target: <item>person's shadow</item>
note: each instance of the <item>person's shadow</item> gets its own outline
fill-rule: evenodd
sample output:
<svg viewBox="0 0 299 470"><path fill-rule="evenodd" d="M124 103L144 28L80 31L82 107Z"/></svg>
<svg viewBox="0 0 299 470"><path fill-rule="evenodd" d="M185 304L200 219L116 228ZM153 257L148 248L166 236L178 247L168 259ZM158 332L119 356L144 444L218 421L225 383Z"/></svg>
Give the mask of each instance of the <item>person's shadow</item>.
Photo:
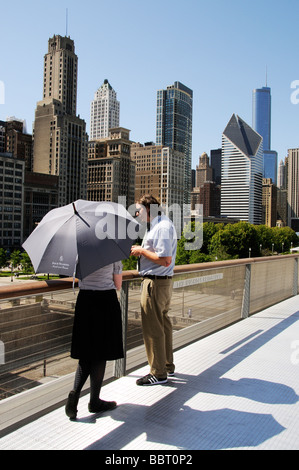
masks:
<svg viewBox="0 0 299 470"><path fill-rule="evenodd" d="M180 449L217 449L247 447L254 447L281 433L285 428L276 421L271 414L242 411L226 408L203 411L192 409L192 402L187 402L200 393L208 393L220 396L236 396L246 398L261 403L277 405L291 405L297 403L298 397L294 390L286 385L258 379L242 377L239 381L221 377L240 362L299 319L297 312L265 332L257 330L246 344L241 345L237 343L231 348L233 351L211 367L196 376L176 373L174 378L166 385L174 390L150 406L124 403L110 413L111 417L122 424L105 436L89 445L86 449L96 449L115 450L122 449L139 436L145 432L147 441L168 445ZM86 417L78 421L92 422L100 416Z"/></svg>
<svg viewBox="0 0 299 470"><path fill-rule="evenodd" d="M195 390L195 383L200 384L200 376L188 376L180 374L176 376L181 380L172 382L173 392L164 397L153 405L149 406L130 404L122 404L110 413L110 417L122 424L102 438L86 447L87 450L117 450L125 448L132 441L142 434L146 434L146 440L174 447L174 448L191 450L232 448L257 446L268 439L282 432L285 428L276 421L271 414L253 413L224 408L216 410L200 411L194 409L185 403L196 394L203 391L200 386ZM263 390L273 390L278 385L277 392L277 399L280 403L280 385L262 381L258 381L253 385L262 386ZM213 393L229 392L228 384L224 378L219 381L225 380L224 388L220 385L219 389L215 386ZM297 398L292 390L286 388L287 402L295 402ZM232 394L237 395L239 386L236 381ZM191 381L190 393L186 395L186 389ZM94 415L90 420L100 419L100 415ZM80 421L88 422L87 416Z"/></svg>

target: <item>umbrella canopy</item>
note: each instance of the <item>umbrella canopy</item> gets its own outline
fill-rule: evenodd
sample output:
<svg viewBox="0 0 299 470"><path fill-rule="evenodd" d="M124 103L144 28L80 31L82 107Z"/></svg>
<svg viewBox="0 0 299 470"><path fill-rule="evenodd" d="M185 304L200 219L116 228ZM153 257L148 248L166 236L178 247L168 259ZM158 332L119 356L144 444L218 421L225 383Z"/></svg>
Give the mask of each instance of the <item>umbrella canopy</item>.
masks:
<svg viewBox="0 0 299 470"><path fill-rule="evenodd" d="M34 269L36 273L45 273L60 274L70 276L76 275L80 280L96 270L109 264L129 257L132 244L138 235L139 224L121 204L110 202L102 202L78 200L70 204L54 209L47 213L36 228L27 239L22 246L31 259Z"/></svg>

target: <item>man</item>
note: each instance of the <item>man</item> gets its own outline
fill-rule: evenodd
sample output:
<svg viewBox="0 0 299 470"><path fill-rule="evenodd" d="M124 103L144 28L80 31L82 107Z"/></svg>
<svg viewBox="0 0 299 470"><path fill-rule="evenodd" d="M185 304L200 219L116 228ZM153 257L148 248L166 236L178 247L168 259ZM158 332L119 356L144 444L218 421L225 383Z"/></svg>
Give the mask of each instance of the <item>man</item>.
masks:
<svg viewBox="0 0 299 470"><path fill-rule="evenodd" d="M131 254L140 257L140 265L139 274L143 277L141 297L141 309L143 336L150 370L149 374L137 380L137 385L155 385L167 382L167 375L174 375L172 337L172 325L168 315L172 291L172 279L175 262L177 245L177 236L175 228L170 219L158 211L159 203L152 195L146 195L141 198L136 205L136 211L140 221L149 224L149 229L145 235L141 246L136 245L132 246Z"/></svg>

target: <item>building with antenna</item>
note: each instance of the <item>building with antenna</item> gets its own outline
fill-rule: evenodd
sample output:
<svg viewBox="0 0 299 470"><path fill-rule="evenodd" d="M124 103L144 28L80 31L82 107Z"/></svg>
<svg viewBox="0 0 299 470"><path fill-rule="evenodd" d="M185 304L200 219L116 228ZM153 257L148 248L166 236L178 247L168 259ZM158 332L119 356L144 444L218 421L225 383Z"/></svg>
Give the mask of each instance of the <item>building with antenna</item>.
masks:
<svg viewBox="0 0 299 470"><path fill-rule="evenodd" d="M271 178L273 183L277 186L277 152L271 149L271 90L267 85L259 89L254 89L252 99L252 126L255 131L262 136L263 140L263 177L267 179Z"/></svg>
<svg viewBox="0 0 299 470"><path fill-rule="evenodd" d="M58 206L65 205L77 199L86 199L87 183L88 139L86 132L86 122L76 115L77 99L77 87L78 59L75 53L74 41L67 37L56 35L48 40L48 52L44 58L43 89L43 99L36 104L33 138L34 142L33 159L33 172L59 176L58 191Z"/></svg>

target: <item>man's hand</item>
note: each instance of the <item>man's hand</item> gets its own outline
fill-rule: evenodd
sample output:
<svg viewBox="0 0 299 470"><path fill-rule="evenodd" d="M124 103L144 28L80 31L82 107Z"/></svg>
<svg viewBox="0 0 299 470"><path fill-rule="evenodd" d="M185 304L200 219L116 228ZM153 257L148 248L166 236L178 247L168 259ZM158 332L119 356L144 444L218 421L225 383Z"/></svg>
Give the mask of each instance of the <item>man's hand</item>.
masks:
<svg viewBox="0 0 299 470"><path fill-rule="evenodd" d="M136 256L141 256L142 252L142 247L139 245L133 245L131 248L131 255Z"/></svg>

